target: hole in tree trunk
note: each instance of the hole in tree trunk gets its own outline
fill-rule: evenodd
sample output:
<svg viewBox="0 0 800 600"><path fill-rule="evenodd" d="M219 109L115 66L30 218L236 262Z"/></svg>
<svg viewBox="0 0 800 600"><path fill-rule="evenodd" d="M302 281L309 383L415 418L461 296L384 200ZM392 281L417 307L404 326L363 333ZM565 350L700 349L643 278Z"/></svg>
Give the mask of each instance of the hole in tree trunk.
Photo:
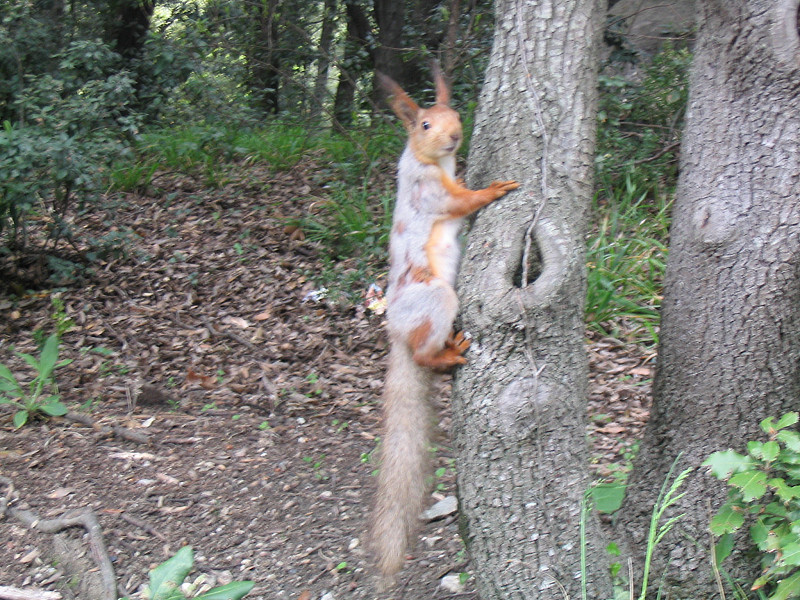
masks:
<svg viewBox="0 0 800 600"><path fill-rule="evenodd" d="M533 237L527 257L525 255L525 251L524 244L522 250L517 268L513 280L514 286L520 288L524 287L534 282L541 274L543 268L541 252L535 237ZM527 271L525 274L525 265L527 261ZM525 276L526 281L523 281L523 276Z"/></svg>

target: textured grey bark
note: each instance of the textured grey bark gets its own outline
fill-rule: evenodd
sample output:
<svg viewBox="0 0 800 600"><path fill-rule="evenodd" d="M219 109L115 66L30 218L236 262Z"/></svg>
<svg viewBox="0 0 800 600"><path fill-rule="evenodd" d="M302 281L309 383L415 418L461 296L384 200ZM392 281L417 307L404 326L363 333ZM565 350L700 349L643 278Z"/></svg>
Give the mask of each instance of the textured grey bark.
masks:
<svg viewBox="0 0 800 600"><path fill-rule="evenodd" d="M621 513L622 529L636 560L642 558L650 511L670 464L683 451L679 467L698 466L713 451L729 448L742 450L747 440L759 437L758 420L800 407L800 97L800 43L797 30L797 0L707 0L700 3L700 19L683 144L681 172L673 221L662 311L661 343L654 389L654 406ZM711 544L708 519L725 497L724 488L701 468L687 481L686 494L673 514L686 513L659 552L654 581L658 581L668 559L666 583L671 598L716 597L707 550ZM736 560L724 565L748 583L754 565Z"/></svg>
<svg viewBox="0 0 800 600"><path fill-rule="evenodd" d="M482 92L469 159L468 183L474 188L496 179L517 179L523 187L481 211L471 231L462 264L459 288L464 328L474 336L468 364L458 371L454 388L454 425L463 531L474 565L481 599L547 599L580 598L580 522L582 498L588 484L585 418L587 359L584 347L585 241L592 187L596 100L595 95L597 43L601 20L601 4L592 0L543 0L536 2L502 0L496 3L495 41ZM588 519L588 598L611 597L604 552L593 518ZM529 230L533 233L530 251L525 253Z"/></svg>

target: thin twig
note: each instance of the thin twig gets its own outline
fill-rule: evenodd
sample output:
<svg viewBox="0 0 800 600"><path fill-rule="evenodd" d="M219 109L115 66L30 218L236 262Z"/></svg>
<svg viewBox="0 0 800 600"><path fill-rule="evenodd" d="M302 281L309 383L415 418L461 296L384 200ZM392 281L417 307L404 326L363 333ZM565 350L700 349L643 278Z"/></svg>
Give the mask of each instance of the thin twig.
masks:
<svg viewBox="0 0 800 600"><path fill-rule="evenodd" d="M119 515L121 519L139 528L162 541L166 541L168 539L163 534L156 530L153 526L146 522L124 512Z"/></svg>
<svg viewBox="0 0 800 600"><path fill-rule="evenodd" d="M680 146L680 141L676 141L671 143L664 147L659 151L655 154L647 158L643 159L636 160L631 163L633 165L637 165L656 160L676 147Z"/></svg>
<svg viewBox="0 0 800 600"><path fill-rule="evenodd" d="M93 419L87 415L70 411L64 415L65 419L88 426L105 434L112 434L128 441L145 444L149 444L151 440L149 435L131 430L127 428L119 426L108 426L99 424Z"/></svg>

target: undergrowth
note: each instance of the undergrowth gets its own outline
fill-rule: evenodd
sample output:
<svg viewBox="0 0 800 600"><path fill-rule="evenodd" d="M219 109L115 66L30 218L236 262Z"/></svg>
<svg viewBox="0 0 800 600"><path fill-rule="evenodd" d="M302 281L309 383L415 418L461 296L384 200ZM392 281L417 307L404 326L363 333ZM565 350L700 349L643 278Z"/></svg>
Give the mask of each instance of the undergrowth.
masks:
<svg viewBox="0 0 800 600"><path fill-rule="evenodd" d="M111 169L111 189L145 191L162 172L189 173L210 188L225 186L235 166L261 164L278 171L304 167L324 193L313 199L304 214L289 215L285 224L298 236L318 246L325 267L314 278L331 293L352 299L385 270L394 193L394 165L404 143L404 134L388 123L347 134L307 127L304 123L273 121L254 128L243 128L212 122L155 129L141 135L134 160L124 158ZM657 344L662 281L665 268L671 205L677 178L677 153L687 96L688 51L666 47L636 79L607 74L601 75L593 226L588 239L588 283L586 313L587 326L601 334L649 346ZM464 117L471 123L472 113Z"/></svg>

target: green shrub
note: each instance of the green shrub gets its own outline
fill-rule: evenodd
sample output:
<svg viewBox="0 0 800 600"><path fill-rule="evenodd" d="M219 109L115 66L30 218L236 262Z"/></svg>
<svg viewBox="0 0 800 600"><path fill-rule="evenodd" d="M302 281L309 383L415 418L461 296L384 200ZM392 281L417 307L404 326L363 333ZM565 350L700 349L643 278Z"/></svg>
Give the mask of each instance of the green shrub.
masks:
<svg viewBox="0 0 800 600"><path fill-rule="evenodd" d="M14 101L20 120L14 123L5 121L0 132L0 244L24 248L28 240L26 222L33 215L45 218L48 225L47 237L53 244L72 235L65 218L70 210L83 206L98 191L112 159L126 152L128 138L136 132L139 119L129 111L129 105L135 95L133 81L129 73L119 70L118 56L100 41L83 41L72 42L58 57L58 74L26 75L25 85Z"/></svg>
<svg viewBox="0 0 800 600"><path fill-rule="evenodd" d="M751 543L760 553L761 574L752 585L751 589L766 593L769 600L783 600L800 597L800 434L795 427L798 422L798 413L790 412L776 420L770 416L759 424L768 441L749 441L746 456L731 450L714 453L703 463L717 479L727 481L729 486L728 500L711 520L710 527L713 534L719 537L715 550L718 565L731 553L734 545L733 533L748 525Z"/></svg>

